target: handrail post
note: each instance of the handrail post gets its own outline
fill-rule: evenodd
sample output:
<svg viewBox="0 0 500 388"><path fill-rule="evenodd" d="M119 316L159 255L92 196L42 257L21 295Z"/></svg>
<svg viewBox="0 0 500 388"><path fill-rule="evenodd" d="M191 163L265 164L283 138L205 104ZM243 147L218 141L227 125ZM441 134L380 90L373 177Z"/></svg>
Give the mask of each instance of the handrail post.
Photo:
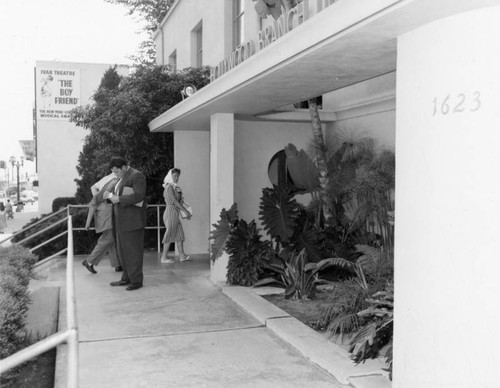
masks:
<svg viewBox="0 0 500 388"><path fill-rule="evenodd" d="M78 332L76 322L76 304L75 295L74 272L74 260L72 218L73 217L68 215L68 248L67 257L66 286L67 321L67 327L71 334L68 340L68 365L67 386L71 388L78 388Z"/></svg>
<svg viewBox="0 0 500 388"><path fill-rule="evenodd" d="M157 212L157 243L158 255L161 251L161 238L160 229L161 225L160 224L160 206L156 206Z"/></svg>

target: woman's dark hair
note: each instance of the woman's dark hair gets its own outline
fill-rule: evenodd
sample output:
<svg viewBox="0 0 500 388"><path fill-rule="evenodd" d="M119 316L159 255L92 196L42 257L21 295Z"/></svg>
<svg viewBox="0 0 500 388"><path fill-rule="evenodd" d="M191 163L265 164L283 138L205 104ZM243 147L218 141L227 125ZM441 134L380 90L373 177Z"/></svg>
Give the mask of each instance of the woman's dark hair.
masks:
<svg viewBox="0 0 500 388"><path fill-rule="evenodd" d="M176 173L180 175L181 174L181 170L177 168L174 168L171 170L172 174Z"/></svg>
<svg viewBox="0 0 500 388"><path fill-rule="evenodd" d="M121 169L122 167L127 165L127 161L123 158L119 157L113 157L111 160L110 164L110 168L117 168Z"/></svg>

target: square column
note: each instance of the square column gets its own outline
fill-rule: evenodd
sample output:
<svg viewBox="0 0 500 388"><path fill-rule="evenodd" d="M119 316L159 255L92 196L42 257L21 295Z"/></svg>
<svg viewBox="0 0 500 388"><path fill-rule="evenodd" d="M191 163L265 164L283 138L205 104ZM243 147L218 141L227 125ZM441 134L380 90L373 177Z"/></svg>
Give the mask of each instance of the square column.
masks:
<svg viewBox="0 0 500 388"><path fill-rule="evenodd" d="M500 238L500 186L498 182L500 163L500 38L500 6L494 6L438 20L398 38L397 81L396 164L395 300L394 386L408 388L455 387L492 387L499 385L500 305L500 257L497 244Z"/></svg>
<svg viewBox="0 0 500 388"><path fill-rule="evenodd" d="M229 114L219 113L211 116L210 125L210 227L218 221L220 213L223 208L229 209L234 202L234 114ZM210 278L212 282L225 282L227 273L228 255L225 253L212 264Z"/></svg>

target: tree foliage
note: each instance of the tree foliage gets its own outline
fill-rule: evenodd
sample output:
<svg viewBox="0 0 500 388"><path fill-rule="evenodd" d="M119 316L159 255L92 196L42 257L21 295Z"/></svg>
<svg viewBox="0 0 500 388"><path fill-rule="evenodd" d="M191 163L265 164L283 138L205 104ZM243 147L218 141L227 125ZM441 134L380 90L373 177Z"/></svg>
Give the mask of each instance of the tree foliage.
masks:
<svg viewBox="0 0 500 388"><path fill-rule="evenodd" d="M161 22L174 2L176 0L104 0L109 3L122 5L127 8L130 15L144 21L145 23L143 30L147 33L148 38L140 44L138 55L130 57L138 64L151 64L155 63L156 52L153 37L153 35L159 27Z"/></svg>
<svg viewBox="0 0 500 388"><path fill-rule="evenodd" d="M190 68L177 72L172 71L168 66L139 66L134 73L127 77L120 78L113 68L106 72L98 89L93 96L93 102L85 106L78 107L73 110L71 119L76 125L90 130L90 134L85 139L82 152L80 153L77 168L80 177L77 181L77 201L84 204L90 200L90 186L109 172L109 161L112 156L117 155L124 157L132 166L138 169L146 175L148 187L147 198L149 203L158 203L162 193L161 181L169 169L173 167L173 137L171 133L151 133L148 126L150 121L182 100L180 90L188 83L200 88L207 84L209 72L207 68L194 69Z"/></svg>

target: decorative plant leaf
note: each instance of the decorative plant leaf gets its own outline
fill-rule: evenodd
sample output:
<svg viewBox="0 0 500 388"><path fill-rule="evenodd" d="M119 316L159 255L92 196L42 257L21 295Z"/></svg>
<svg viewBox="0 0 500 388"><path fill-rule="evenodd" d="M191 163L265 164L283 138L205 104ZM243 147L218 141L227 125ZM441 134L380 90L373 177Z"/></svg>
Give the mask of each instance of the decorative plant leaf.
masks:
<svg viewBox="0 0 500 388"><path fill-rule="evenodd" d="M293 233L296 223L295 219L298 213L299 205L291 196L288 190L283 190L264 188L261 200L259 215L265 230L274 238L284 243L288 242Z"/></svg>
<svg viewBox="0 0 500 388"><path fill-rule="evenodd" d="M330 266L336 265L336 262L337 258L330 258L328 259L324 259L316 263L309 263L304 266L304 270L307 271L312 271L314 275L315 274L324 269L329 267Z"/></svg>
<svg viewBox="0 0 500 388"><path fill-rule="evenodd" d="M294 184L300 189L303 189L309 192L319 188L320 182L319 178L320 174L318 169L307 153L303 150L298 151L294 145L290 143L285 148L287 168Z"/></svg>
<svg viewBox="0 0 500 388"><path fill-rule="evenodd" d="M303 231L293 240L297 240L293 247L298 251L304 249L305 249L309 258L313 261L317 261L321 260L322 256L320 245L320 238L319 233L314 230L312 225L305 223Z"/></svg>
<svg viewBox="0 0 500 388"><path fill-rule="evenodd" d="M217 224L212 225L215 229L211 231L209 239L212 240L210 249L211 253L210 257L212 261L214 261L221 256L225 248L226 242L234 225L238 219L237 212L237 205L235 202L227 212L224 207L220 215L220 219Z"/></svg>
<svg viewBox="0 0 500 388"><path fill-rule="evenodd" d="M273 284L277 285L281 287L284 287L284 284L278 280L274 278L266 278L258 281L253 285L253 287L257 287Z"/></svg>

